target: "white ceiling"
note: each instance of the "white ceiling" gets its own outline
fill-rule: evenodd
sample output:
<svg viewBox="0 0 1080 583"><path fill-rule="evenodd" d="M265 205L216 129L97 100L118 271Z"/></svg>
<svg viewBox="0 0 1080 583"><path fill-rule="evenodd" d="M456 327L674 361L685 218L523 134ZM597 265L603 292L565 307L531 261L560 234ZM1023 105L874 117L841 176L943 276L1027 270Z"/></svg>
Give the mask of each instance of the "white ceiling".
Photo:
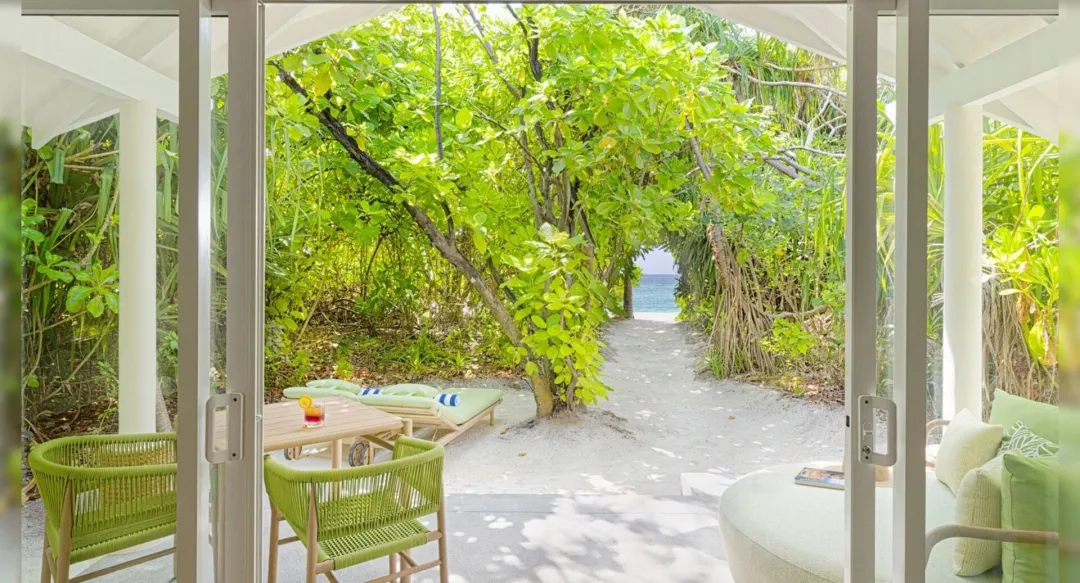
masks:
<svg viewBox="0 0 1080 583"><path fill-rule="evenodd" d="M21 27L25 62L23 123L33 128L35 147L59 134L116 112L124 99L138 98L154 102L162 116L176 120L178 109L178 20L174 17L67 17L25 16ZM987 114L1056 141L1058 130L1056 70L1045 61L1055 55L1029 55L1032 65L1006 46L1031 34L1047 34L1052 18L1037 16L938 16L931 20L931 103L945 103L959 91L947 86L946 77L991 55L1022 69L1012 76L1026 77L1028 69L1038 82L997 81L995 73L1000 67L986 67L977 84L963 78L962 89L986 86L984 93L994 98L984 104ZM703 9L841 62L846 56L846 7L825 5L715 5L703 5ZM396 8L387 4L317 5L268 4L266 8L267 55L276 54ZM879 28L879 74L891 79L895 69L895 25L892 18L881 18ZM217 17L212 23L212 74L224 74L227 63L227 21Z"/></svg>

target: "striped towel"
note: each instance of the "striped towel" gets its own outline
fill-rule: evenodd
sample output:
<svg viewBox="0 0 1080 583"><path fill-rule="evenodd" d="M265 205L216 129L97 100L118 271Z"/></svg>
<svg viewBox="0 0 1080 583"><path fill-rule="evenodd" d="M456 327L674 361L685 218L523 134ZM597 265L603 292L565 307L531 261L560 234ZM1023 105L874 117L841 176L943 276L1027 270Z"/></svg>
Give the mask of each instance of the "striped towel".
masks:
<svg viewBox="0 0 1080 583"><path fill-rule="evenodd" d="M447 406L456 407L460 401L460 395L456 393L440 393L433 397L439 404Z"/></svg>
<svg viewBox="0 0 1080 583"><path fill-rule="evenodd" d="M381 393L381 388L362 388L359 392L355 393L359 396L377 395Z"/></svg>

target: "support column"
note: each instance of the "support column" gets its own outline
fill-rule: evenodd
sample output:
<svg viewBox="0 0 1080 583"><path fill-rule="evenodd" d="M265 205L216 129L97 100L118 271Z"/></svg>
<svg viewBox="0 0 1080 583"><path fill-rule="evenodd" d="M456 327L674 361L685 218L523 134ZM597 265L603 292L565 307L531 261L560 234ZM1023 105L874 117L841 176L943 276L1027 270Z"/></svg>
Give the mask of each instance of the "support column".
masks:
<svg viewBox="0 0 1080 583"><path fill-rule="evenodd" d="M119 287L119 429L121 433L151 433L155 431L155 411L157 384L156 323L156 188L157 184L156 137L157 113L154 104L138 101L128 101L120 107L119 151L119 210L120 214Z"/></svg>
<svg viewBox="0 0 1080 583"><path fill-rule="evenodd" d="M944 207L944 307L943 417L950 419L961 410L967 409L977 416L982 415L983 377L982 304L983 207L982 202L983 162L982 154L983 114L981 105L968 105L947 110L944 119L945 194Z"/></svg>

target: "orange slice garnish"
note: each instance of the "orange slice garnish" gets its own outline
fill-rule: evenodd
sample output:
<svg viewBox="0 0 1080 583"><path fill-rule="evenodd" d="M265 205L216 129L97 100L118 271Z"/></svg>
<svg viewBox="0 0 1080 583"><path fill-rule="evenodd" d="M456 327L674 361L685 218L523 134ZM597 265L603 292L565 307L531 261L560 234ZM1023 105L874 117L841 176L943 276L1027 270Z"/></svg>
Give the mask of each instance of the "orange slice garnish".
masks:
<svg viewBox="0 0 1080 583"><path fill-rule="evenodd" d="M301 407L305 410L312 407L313 401L311 397L307 395L305 395L300 398L298 402Z"/></svg>

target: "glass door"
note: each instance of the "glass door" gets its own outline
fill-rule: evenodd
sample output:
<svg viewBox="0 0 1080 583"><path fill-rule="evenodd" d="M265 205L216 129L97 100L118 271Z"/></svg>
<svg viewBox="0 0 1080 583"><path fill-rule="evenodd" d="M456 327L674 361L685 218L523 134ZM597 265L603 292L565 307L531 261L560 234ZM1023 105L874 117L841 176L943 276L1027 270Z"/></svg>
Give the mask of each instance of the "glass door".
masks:
<svg viewBox="0 0 1080 583"><path fill-rule="evenodd" d="M182 525L178 538L186 560L181 561L180 581L257 581L263 512L260 414L262 407L263 346L262 258L263 234L261 116L254 119L242 113L261 111L262 93L261 7L255 2L233 4L227 14L203 0L181 5L181 100L187 108L184 119L196 120L188 142L181 142L187 162L182 189L189 202L183 252L189 269L180 309L195 315L183 321L188 335L180 339L189 365L183 410L193 436L184 442L188 473L182 475L192 488L185 491L180 515L197 517Z"/></svg>
<svg viewBox="0 0 1080 583"><path fill-rule="evenodd" d="M920 581L923 573L923 523L924 472L922 439L925 413L925 221L910 219L926 215L926 106L928 98L928 1L901 1L885 12L880 3L855 0L848 5L848 124L846 243L847 280L846 327L846 399L847 431L845 461L846 495L846 581L896 580ZM879 102L881 94L879 54L895 54L895 183L882 191L878 154L881 149ZM882 222L889 210L895 213L895 280L882 276ZM894 326L879 318L881 301L895 295ZM888 38L895 37L895 51L884 49ZM890 510L892 529L878 527L889 523ZM895 358L889 362L889 343Z"/></svg>
<svg viewBox="0 0 1080 583"><path fill-rule="evenodd" d="M73 458L71 464L94 458L98 481L57 481L42 472L35 473L36 492L23 526L41 546L23 549L23 578L36 579L43 569L60 578L119 572L134 581L255 581L261 500L259 441L255 423L261 400L261 305L258 284L244 266L261 266L246 238L261 219L249 213L257 168L244 165L240 152L250 152L256 138L240 138L225 122L228 23L208 0L139 2L26 0L16 40L27 67L23 73L23 183L38 186L23 189L24 273L28 253L45 261L24 284L23 297L37 296L24 312L24 347L40 331L39 345L68 345L64 351L50 350L23 372L23 386L31 402L24 415L30 425L44 428L28 445L45 448L67 434L96 433L102 455ZM118 520L131 527L148 520L157 538L135 542L118 537L114 552L101 557L77 548L63 529L74 524L87 536L97 527L115 530ZM146 497L136 511L108 485L113 466L154 466L132 484L130 468L121 471L125 496L135 484ZM234 49L234 57L249 57L235 68L258 80L259 56ZM58 396L77 406L74 417L60 410ZM228 156L230 141L248 145ZM226 229L231 204L234 229ZM166 523L175 516L175 536ZM237 177L226 176L226 161ZM229 184L238 195L227 197Z"/></svg>

